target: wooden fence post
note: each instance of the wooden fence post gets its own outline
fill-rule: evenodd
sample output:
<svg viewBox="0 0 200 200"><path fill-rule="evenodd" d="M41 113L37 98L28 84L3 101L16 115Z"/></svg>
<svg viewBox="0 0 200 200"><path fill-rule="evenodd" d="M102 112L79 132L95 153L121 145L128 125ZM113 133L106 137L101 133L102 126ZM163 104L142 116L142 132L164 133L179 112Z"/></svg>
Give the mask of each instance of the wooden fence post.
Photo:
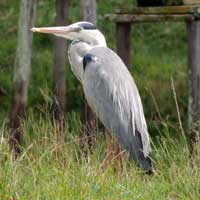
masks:
<svg viewBox="0 0 200 200"><path fill-rule="evenodd" d="M13 157L16 158L19 154L21 150L20 146L22 141L22 137L23 133L22 124L25 114L25 108L27 101L29 81L30 77L31 67L32 41L32 33L29 29L33 27L35 15L37 0L21 0L20 5L20 11L18 27L18 32L17 47L14 68L14 76L12 104L10 113L9 126L11 130L10 135L10 141L9 139L10 148L13 154Z"/></svg>
<svg viewBox="0 0 200 200"><path fill-rule="evenodd" d="M67 48L67 44L66 40L62 38L56 37L55 40L55 61L53 78L54 80L53 87L55 102L55 106L53 111L55 120L62 121L63 119L63 115L65 111L66 103L66 60L67 54L66 50ZM58 26L62 26L66 25L68 20L69 0L56 0L56 25Z"/></svg>
<svg viewBox="0 0 200 200"><path fill-rule="evenodd" d="M131 34L130 36L131 30L131 23L127 23L117 22L116 25L116 42L117 52L118 54L124 62L129 69L130 69L130 63L131 41Z"/></svg>
<svg viewBox="0 0 200 200"><path fill-rule="evenodd" d="M81 128L80 132L81 140L81 148L86 158L87 158L88 152L92 153L94 147L95 139L95 130L96 118L94 114L88 105L85 99L84 95L82 95L84 100L83 101L83 102L81 110ZM81 20L90 22L94 24L96 24L96 0L81 0L80 2Z"/></svg>
<svg viewBox="0 0 200 200"><path fill-rule="evenodd" d="M187 27L188 49L188 53L189 75L189 124L190 132L189 130L190 148L190 153L192 160L196 160L197 150L197 145L199 140L200 134L200 20L194 20L196 21L191 21L187 22Z"/></svg>

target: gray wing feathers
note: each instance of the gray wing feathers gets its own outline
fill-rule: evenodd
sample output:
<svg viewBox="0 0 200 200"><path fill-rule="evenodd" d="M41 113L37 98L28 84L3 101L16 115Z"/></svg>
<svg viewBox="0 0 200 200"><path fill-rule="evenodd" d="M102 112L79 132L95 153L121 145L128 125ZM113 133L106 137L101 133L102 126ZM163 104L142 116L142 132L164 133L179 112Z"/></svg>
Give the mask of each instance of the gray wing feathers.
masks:
<svg viewBox="0 0 200 200"><path fill-rule="evenodd" d="M83 86L86 98L88 103L91 107L96 113L104 125L109 131L116 135L118 139L121 146L129 150L134 159L145 169L149 169L149 162L150 161L146 162L150 153L150 149L148 133L146 123L144 116L143 111L141 100L136 86L132 77L124 64L118 56L111 50L107 48L103 47L96 47L89 51L89 52L97 57L97 61L89 64L88 65L84 74L83 79Z"/></svg>

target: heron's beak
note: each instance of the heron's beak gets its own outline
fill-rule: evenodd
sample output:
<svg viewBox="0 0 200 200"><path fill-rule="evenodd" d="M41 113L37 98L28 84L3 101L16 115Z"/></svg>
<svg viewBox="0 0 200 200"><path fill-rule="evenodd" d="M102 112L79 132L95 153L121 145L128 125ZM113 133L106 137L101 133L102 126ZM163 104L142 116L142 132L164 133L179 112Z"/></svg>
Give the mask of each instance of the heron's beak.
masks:
<svg viewBox="0 0 200 200"><path fill-rule="evenodd" d="M71 33L78 32L80 31L80 28L77 26L60 26L56 27L42 27L38 28L34 27L30 29L33 32L38 32L43 33L52 34L60 36L66 36Z"/></svg>

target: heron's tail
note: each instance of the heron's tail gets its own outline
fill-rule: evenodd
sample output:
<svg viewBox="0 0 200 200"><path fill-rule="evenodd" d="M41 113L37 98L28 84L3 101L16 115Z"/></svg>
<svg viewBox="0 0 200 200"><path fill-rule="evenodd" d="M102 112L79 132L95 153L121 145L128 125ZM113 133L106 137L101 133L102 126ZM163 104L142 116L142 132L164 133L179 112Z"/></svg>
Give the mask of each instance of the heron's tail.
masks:
<svg viewBox="0 0 200 200"><path fill-rule="evenodd" d="M152 160L150 156L150 154L146 157L144 156L143 151L143 147L140 134L139 131L136 130L135 133L135 135L133 135L133 140L132 138L131 145L129 147L130 154L132 157L141 168L148 174L152 174L153 170ZM150 149L150 146L149 144L149 148ZM149 150L149 152L151 151Z"/></svg>

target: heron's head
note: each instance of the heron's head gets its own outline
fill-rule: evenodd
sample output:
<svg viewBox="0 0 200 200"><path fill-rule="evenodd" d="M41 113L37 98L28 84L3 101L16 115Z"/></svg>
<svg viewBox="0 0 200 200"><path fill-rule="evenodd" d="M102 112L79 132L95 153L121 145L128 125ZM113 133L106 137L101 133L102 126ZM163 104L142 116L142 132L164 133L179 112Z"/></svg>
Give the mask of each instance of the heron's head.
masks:
<svg viewBox="0 0 200 200"><path fill-rule="evenodd" d="M97 29L95 25L89 22L79 22L66 26L48 27L43 27L39 28L33 27L30 31L37 32L45 33L49 34L53 34L59 37L62 37L69 40L76 40L85 42L91 45L97 45L106 46L106 42L105 38L101 32Z"/></svg>

